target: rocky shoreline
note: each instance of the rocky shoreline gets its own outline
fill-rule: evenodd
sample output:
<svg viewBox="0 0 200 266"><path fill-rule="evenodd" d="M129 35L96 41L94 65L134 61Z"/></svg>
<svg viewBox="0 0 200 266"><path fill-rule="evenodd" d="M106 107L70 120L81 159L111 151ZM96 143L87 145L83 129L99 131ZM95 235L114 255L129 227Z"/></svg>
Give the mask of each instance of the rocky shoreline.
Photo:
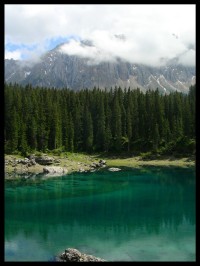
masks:
<svg viewBox="0 0 200 266"><path fill-rule="evenodd" d="M32 154L24 158L17 158L14 156L6 157L5 162L5 170L6 178L8 179L14 176L23 176L27 178L32 176L41 175L41 174L46 177L61 176L71 172L81 172L79 173L91 171L92 172L104 167L106 167L106 161L101 159L97 161L92 160L92 158L86 163L82 162L78 162L71 160L68 158L56 158L53 156L49 156L45 154L40 156Z"/></svg>
<svg viewBox="0 0 200 266"><path fill-rule="evenodd" d="M41 154L39 155L31 154L25 158L21 156L17 155L5 155L5 165L4 169L5 175L5 179L14 179L22 177L22 176L26 178L32 177L36 177L37 175L41 175L45 178L65 175L74 172L92 172L97 171L102 168L107 167L109 171L115 172L121 170L120 167L133 167L135 168L147 166L170 167L195 167L195 158L178 158L170 157L154 160L143 160L140 156L134 157L125 158L109 157L105 157L101 160L99 155L89 155L77 153L76 154L70 153L72 154L59 156L57 155Z"/></svg>

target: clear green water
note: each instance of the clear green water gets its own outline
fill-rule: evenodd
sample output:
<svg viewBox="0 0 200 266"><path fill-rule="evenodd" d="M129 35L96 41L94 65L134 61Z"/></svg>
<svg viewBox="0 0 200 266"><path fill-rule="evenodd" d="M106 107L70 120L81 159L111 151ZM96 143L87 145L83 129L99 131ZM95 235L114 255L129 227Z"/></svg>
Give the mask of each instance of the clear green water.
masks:
<svg viewBox="0 0 200 266"><path fill-rule="evenodd" d="M53 256L63 252L65 248L72 247L76 248L83 252L104 258L109 261L196 261L196 232L196 220L195 169L167 168L156 168L152 167L139 170L124 169L120 172L99 171L94 173L78 173L46 180L41 178L5 183L5 261L50 261Z"/></svg>

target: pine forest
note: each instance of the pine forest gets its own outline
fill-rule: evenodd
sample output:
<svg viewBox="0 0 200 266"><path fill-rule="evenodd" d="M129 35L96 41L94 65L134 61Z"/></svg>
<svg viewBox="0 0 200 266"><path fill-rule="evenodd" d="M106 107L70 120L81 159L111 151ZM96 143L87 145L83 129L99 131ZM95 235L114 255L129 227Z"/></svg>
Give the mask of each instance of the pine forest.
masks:
<svg viewBox="0 0 200 266"><path fill-rule="evenodd" d="M120 87L108 90L102 90L95 88L91 90L87 89L75 92L69 89L42 88L40 87L34 88L30 85L23 87L20 85L5 84L5 153L12 153L19 152L25 156L27 152L38 151L47 152L53 150L57 151L82 152L90 153L95 152L138 154L144 153L148 154L187 155L195 154L195 103L196 85L191 86L188 94L174 92L167 95L161 95L158 90L150 90L143 94L139 89L133 90L128 89L122 90Z"/></svg>

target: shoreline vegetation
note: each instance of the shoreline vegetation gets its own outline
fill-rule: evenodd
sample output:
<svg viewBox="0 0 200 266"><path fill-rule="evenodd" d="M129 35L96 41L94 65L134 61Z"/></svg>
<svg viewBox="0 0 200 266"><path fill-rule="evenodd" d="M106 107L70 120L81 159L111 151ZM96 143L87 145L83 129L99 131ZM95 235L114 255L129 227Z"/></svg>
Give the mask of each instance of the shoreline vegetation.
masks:
<svg viewBox="0 0 200 266"><path fill-rule="evenodd" d="M127 157L123 156L96 154L70 153L66 153L58 155L53 154L49 153L40 153L41 158L45 156L52 159L50 166L59 168L65 169L65 174L69 174L75 172L84 172L96 170L90 166L97 164L101 160L106 160L106 167L119 167L117 168L124 167L140 168L145 166L172 167L191 167L195 166L195 156L187 157L177 158L173 156L161 156L157 158L144 158L141 156L132 156ZM32 165L24 163L24 161L26 158L20 155L9 155L5 154L5 169L4 167L5 174L5 179L15 179L22 174L40 174L44 173L44 168L50 165L44 164L36 163ZM20 159L22 161L20 164Z"/></svg>

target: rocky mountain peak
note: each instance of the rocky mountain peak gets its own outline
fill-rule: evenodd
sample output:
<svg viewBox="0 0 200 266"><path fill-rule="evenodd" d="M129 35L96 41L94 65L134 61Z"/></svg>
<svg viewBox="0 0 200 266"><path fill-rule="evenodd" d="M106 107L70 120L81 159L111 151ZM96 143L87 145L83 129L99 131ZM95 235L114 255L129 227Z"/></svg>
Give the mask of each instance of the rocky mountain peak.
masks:
<svg viewBox="0 0 200 266"><path fill-rule="evenodd" d="M176 58L167 62L165 66L155 67L139 64L133 64L117 58L115 62L100 62L98 63L92 62L86 57L66 54L61 52L61 47L65 44L63 43L57 46L43 55L37 63L26 62L26 64L21 61L5 59L5 82L18 83L23 85L32 84L33 87L37 86L63 88L69 88L75 90L81 90L79 89L98 87L102 89L119 86L123 89L128 88L134 89L139 88L143 91L150 89L155 90L157 87L161 93L168 93L172 91L180 91L186 93L188 92L190 86L196 82L196 78L195 67L189 67L178 64ZM93 46L92 42L88 40L81 41L81 45L86 46ZM121 40L125 40L125 36L121 35L114 35Z"/></svg>

